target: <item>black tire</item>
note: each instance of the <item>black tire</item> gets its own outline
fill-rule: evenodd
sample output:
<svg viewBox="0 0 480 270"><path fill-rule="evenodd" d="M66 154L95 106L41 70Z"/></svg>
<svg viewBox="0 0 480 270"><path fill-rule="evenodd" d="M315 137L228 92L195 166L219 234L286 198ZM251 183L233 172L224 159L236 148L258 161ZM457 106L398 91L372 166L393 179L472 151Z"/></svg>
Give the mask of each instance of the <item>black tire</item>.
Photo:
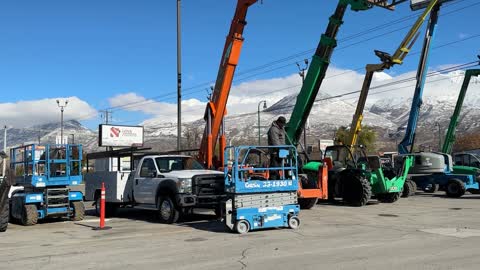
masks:
<svg viewBox="0 0 480 270"><path fill-rule="evenodd" d="M347 174L342 177L347 177L350 179L342 179L343 191L342 197L345 202L349 205L358 207L366 205L370 199L372 194L370 182L364 177L362 176L350 174Z"/></svg>
<svg viewBox="0 0 480 270"><path fill-rule="evenodd" d="M410 196L414 196L416 193L418 187L417 186L416 182L412 181L414 180L409 180L410 183L412 187Z"/></svg>
<svg viewBox="0 0 480 270"><path fill-rule="evenodd" d="M170 224L175 223L179 220L180 212L172 199L168 196L160 196L158 200L158 213L159 219L161 223Z"/></svg>
<svg viewBox="0 0 480 270"><path fill-rule="evenodd" d="M400 197L402 195L401 192L394 192L396 193L392 193L378 194L376 196L378 201L384 203L393 203L397 201Z"/></svg>
<svg viewBox="0 0 480 270"><path fill-rule="evenodd" d="M71 202L71 207L73 211L71 218L72 221L80 221L84 219L85 213L85 207L82 201L73 201L75 202Z"/></svg>
<svg viewBox="0 0 480 270"><path fill-rule="evenodd" d="M436 184L433 180L431 181L430 182L429 186L428 186L424 188L423 189L424 192L429 193L434 193L438 191L439 190L439 186L440 185Z"/></svg>
<svg viewBox="0 0 480 270"><path fill-rule="evenodd" d="M118 206L117 204L109 203L105 203L105 217L111 217L116 215L117 213ZM100 215L100 197L96 197L94 202L95 210L95 215L99 217Z"/></svg>
<svg viewBox="0 0 480 270"><path fill-rule="evenodd" d="M448 181L446 188L446 195L449 197L454 198L458 198L464 195L466 191L465 185L464 184L461 180L457 179L452 179Z"/></svg>
<svg viewBox="0 0 480 270"><path fill-rule="evenodd" d="M299 204L301 209L310 209L316 205L318 201L318 198L299 198L298 201Z"/></svg>
<svg viewBox="0 0 480 270"><path fill-rule="evenodd" d="M406 180L408 181L405 181L402 192L401 193L401 197L405 198L409 197L412 193L412 189L413 189L411 182L412 181Z"/></svg>
<svg viewBox="0 0 480 270"><path fill-rule="evenodd" d="M5 204L0 213L0 232L4 232L7 230L9 219L9 204L8 199ZM0 206L1 208L1 204Z"/></svg>
<svg viewBox="0 0 480 270"><path fill-rule="evenodd" d="M22 213L21 224L25 226L31 226L37 224L38 220L38 214L36 205L24 205L22 211Z"/></svg>

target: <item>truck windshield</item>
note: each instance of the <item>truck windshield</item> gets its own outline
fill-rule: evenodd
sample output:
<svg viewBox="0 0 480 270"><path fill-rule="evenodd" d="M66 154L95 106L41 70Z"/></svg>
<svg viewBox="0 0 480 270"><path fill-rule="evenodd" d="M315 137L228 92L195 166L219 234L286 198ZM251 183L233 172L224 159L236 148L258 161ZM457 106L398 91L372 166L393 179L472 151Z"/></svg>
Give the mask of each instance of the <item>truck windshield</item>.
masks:
<svg viewBox="0 0 480 270"><path fill-rule="evenodd" d="M160 172L166 172L178 170L201 170L205 168L197 161L193 158L189 157L158 157L155 159Z"/></svg>

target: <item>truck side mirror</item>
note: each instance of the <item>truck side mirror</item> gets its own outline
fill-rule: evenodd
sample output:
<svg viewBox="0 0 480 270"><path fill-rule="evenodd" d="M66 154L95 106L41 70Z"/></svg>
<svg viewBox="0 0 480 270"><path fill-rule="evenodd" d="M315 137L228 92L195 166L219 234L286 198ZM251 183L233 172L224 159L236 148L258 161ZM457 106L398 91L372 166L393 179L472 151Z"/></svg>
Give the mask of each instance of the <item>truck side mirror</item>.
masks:
<svg viewBox="0 0 480 270"><path fill-rule="evenodd" d="M149 178L156 178L157 176L157 172L155 171L150 171L148 174Z"/></svg>

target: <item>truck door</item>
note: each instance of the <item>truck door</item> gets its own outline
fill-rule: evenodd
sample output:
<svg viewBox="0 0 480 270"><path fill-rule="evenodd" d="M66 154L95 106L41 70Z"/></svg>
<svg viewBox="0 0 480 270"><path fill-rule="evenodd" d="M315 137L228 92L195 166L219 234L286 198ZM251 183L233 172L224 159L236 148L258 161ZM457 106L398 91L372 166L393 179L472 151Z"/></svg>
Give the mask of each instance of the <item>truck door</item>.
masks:
<svg viewBox="0 0 480 270"><path fill-rule="evenodd" d="M140 170L138 174L136 174L133 185L134 187L134 193L135 201L138 203L152 204L156 202L154 196L156 184L155 178L157 177L158 173L155 164L154 160L150 158L145 158L142 163L139 169Z"/></svg>

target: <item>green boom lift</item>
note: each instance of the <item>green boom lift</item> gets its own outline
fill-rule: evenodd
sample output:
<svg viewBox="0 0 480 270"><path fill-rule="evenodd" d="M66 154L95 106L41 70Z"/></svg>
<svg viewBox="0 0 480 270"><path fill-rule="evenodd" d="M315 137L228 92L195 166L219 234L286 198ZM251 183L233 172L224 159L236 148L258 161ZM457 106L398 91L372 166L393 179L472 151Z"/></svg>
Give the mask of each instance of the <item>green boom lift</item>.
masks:
<svg viewBox="0 0 480 270"><path fill-rule="evenodd" d="M310 64L306 77L296 101L294 108L286 127L286 131L287 143L296 146L298 145L304 126L312 108L329 65L331 56L337 44L336 37L340 27L343 22L343 18L348 6L355 11L367 10L374 6L378 6L393 10L394 6L408 0L340 0L337 5L335 12L329 19L329 23L325 32L321 37L320 41ZM322 161L310 161L307 155L307 162L302 170L308 177L302 179L301 184L302 188L319 188L323 190L326 187L319 187L321 181L318 181L319 170L324 169ZM302 208L310 208L315 204L318 198L305 198L300 201Z"/></svg>
<svg viewBox="0 0 480 270"><path fill-rule="evenodd" d="M460 120L460 113L471 78L475 76L480 76L480 69L470 69L465 72L465 76L457 101L455 109L450 122L444 142L441 152L452 155L453 146L455 142L456 129ZM453 165L453 173L458 174L470 174L477 175L479 170L478 168L466 166Z"/></svg>
<svg viewBox="0 0 480 270"><path fill-rule="evenodd" d="M402 64L404 59L407 55L417 39L422 25L439 0L432 0L411 28L393 55L383 52L375 50L375 54L380 58L381 63L377 64L367 64L365 76L356 109L350 128L349 136L344 145L329 146L326 151L335 166L332 167L329 173L329 198L340 197L348 204L355 206L364 206L373 194L380 202L392 203L398 200L402 194L408 173L413 161L413 157L405 157L401 168L397 170L382 167L379 156L367 156L363 148L356 145L361 128L366 101L368 96L374 73L388 69L397 64ZM407 182L407 190L414 190L413 181ZM353 153L358 150L358 153Z"/></svg>

